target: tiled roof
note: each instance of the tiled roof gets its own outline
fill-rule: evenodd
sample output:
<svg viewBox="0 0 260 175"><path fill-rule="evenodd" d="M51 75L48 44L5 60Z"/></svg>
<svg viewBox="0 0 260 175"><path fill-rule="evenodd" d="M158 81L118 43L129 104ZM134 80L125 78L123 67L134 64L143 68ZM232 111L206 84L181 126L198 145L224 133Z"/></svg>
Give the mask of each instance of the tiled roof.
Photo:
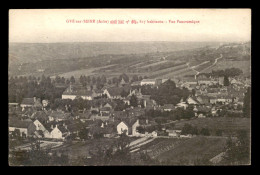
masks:
<svg viewBox="0 0 260 175"><path fill-rule="evenodd" d="M121 93L124 89L124 91L129 92L131 87L125 86L123 87L113 87L107 88L107 90L111 96L121 96Z"/></svg>
<svg viewBox="0 0 260 175"><path fill-rule="evenodd" d="M163 107L165 109L174 109L174 105L172 104L164 104Z"/></svg>
<svg viewBox="0 0 260 175"><path fill-rule="evenodd" d="M144 79L140 82L155 82L157 80L153 79Z"/></svg>
<svg viewBox="0 0 260 175"><path fill-rule="evenodd" d="M25 98L23 99L21 104L32 105L34 105L34 99L32 98Z"/></svg>
<svg viewBox="0 0 260 175"><path fill-rule="evenodd" d="M138 120L136 118L132 118L130 119L128 118L121 121L124 122L128 127L132 127L132 125Z"/></svg>
<svg viewBox="0 0 260 175"><path fill-rule="evenodd" d="M24 121L14 118L10 118L9 121L9 127L24 128L28 128L29 125L32 124L32 121Z"/></svg>
<svg viewBox="0 0 260 175"><path fill-rule="evenodd" d="M100 108L100 111L110 111L111 108L109 107L104 107Z"/></svg>
<svg viewBox="0 0 260 175"><path fill-rule="evenodd" d="M61 95L70 95L85 96L92 96L93 92L85 89L80 89L80 90L69 92L71 91L66 91Z"/></svg>

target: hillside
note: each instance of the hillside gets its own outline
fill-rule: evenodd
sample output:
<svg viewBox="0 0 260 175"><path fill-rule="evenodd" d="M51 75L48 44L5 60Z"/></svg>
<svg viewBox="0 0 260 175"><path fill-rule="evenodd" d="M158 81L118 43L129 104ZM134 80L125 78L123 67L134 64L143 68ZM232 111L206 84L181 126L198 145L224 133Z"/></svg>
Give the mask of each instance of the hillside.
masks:
<svg viewBox="0 0 260 175"><path fill-rule="evenodd" d="M190 49L202 47L207 46L215 46L219 43L194 42L110 42L93 42L95 43L87 42L81 43L9 43L9 58L10 64L15 63L25 63L57 59L61 59L80 58L96 56L106 54L134 54L158 52L168 52L173 51Z"/></svg>

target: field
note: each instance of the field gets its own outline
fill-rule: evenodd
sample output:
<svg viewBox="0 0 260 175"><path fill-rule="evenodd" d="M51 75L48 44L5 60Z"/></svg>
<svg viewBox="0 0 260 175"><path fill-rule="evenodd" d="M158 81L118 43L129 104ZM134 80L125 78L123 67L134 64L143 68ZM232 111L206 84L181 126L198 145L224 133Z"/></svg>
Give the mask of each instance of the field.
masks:
<svg viewBox="0 0 260 175"><path fill-rule="evenodd" d="M226 141L226 137L214 137L199 136L191 138L157 138L143 146L141 146L139 151L143 151L147 152L150 157L159 161L160 162L167 162L172 165L187 164L192 164L199 159L200 160L209 160L222 152L223 152Z"/></svg>
<svg viewBox="0 0 260 175"><path fill-rule="evenodd" d="M207 128L211 130L211 131L215 131L219 129L223 130L224 133L226 133L230 131L245 130L250 131L250 124L251 126L250 118L235 118L221 117L217 117L215 118L198 118L190 120L184 121L179 121L175 123L175 128L178 129L182 129L182 127L186 124L190 124L193 126L197 126L199 130L199 128Z"/></svg>
<svg viewBox="0 0 260 175"><path fill-rule="evenodd" d="M174 147L174 148L164 152L157 156L158 161L168 161L172 164L174 165L178 164L183 163L183 161L188 164L194 164L194 161L199 160L197 159L204 160L209 160L223 151L226 141L226 139L221 137L217 138L204 137L200 136L201 137L196 137L189 139L183 140Z"/></svg>
<svg viewBox="0 0 260 175"><path fill-rule="evenodd" d="M116 66L114 65L109 65L107 66L99 67L95 68L91 68L78 70L64 73L63 74L59 74L60 77L69 78L72 76L76 77L74 78L78 78L82 75L89 76L95 74L94 71L98 71L97 70L106 68ZM55 78L55 76L50 77L53 78Z"/></svg>
<svg viewBox="0 0 260 175"><path fill-rule="evenodd" d="M237 68L241 69L246 76L249 75L250 75L251 63L250 61L235 61L227 60L223 59L225 60L219 60L216 65L211 68L206 70L205 73L207 72L207 73L212 71L213 70L223 70L229 68Z"/></svg>

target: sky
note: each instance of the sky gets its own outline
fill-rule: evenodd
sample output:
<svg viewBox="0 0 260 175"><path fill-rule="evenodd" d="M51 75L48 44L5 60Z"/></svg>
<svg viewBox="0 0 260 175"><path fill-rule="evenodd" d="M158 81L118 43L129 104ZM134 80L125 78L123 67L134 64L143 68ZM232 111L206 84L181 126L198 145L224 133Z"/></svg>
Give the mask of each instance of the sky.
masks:
<svg viewBox="0 0 260 175"><path fill-rule="evenodd" d="M148 41L162 41L185 42L246 42L251 40L251 9L73 9L11 9L9 12L9 42L40 43L75 42L125 42ZM111 20L123 20L125 24L111 24ZM179 23L178 20L181 21L199 21L199 23ZM163 23L146 23L152 20L155 21L163 21ZM106 21L109 23L97 23L97 20ZM94 23L86 23L86 20L94 20ZM133 19L139 23L137 24L131 23ZM175 23L170 23L168 20L175 21ZM75 23L79 21L82 23ZM145 23L141 23L143 20Z"/></svg>

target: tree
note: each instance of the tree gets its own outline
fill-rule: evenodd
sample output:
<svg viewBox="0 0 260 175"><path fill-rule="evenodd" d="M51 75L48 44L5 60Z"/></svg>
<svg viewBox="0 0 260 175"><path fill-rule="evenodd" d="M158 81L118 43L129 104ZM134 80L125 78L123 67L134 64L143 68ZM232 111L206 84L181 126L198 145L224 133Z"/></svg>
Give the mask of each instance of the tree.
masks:
<svg viewBox="0 0 260 175"><path fill-rule="evenodd" d="M125 82L129 82L129 77L124 73L119 76L119 80L120 82L123 78Z"/></svg>
<svg viewBox="0 0 260 175"><path fill-rule="evenodd" d="M195 96L196 92L196 90L194 89L192 89L192 95Z"/></svg>
<svg viewBox="0 0 260 175"><path fill-rule="evenodd" d="M130 105L134 107L137 107L138 105L138 101L136 96L134 95L132 95L130 99Z"/></svg>
<svg viewBox="0 0 260 175"><path fill-rule="evenodd" d="M237 134L237 139L236 139L229 137L226 143L225 150L225 155L224 155L222 163L234 165L242 165L249 164L250 162L250 142L249 135L246 131L242 130L239 130Z"/></svg>
<svg viewBox="0 0 260 175"><path fill-rule="evenodd" d="M145 132L145 128L141 126L138 126L136 129L138 133L144 134Z"/></svg>
<svg viewBox="0 0 260 175"><path fill-rule="evenodd" d="M244 99L243 114L244 117L250 117L251 115L251 87L248 87L247 92L245 94Z"/></svg>
<svg viewBox="0 0 260 175"><path fill-rule="evenodd" d="M185 135L190 134L194 133L193 132L193 128L192 125L186 123L186 125L185 123L182 129L181 134Z"/></svg>
<svg viewBox="0 0 260 175"><path fill-rule="evenodd" d="M104 84L108 83L107 82L106 76L104 75L102 75L101 79L101 83Z"/></svg>
<svg viewBox="0 0 260 175"><path fill-rule="evenodd" d="M222 136L223 130L219 129L216 131L216 135L218 136Z"/></svg>
<svg viewBox="0 0 260 175"><path fill-rule="evenodd" d="M121 97L125 98L126 97L128 96L128 93L123 89L121 93L120 92Z"/></svg>
<svg viewBox="0 0 260 175"><path fill-rule="evenodd" d="M73 85L75 82L75 80L74 76L71 76L70 81Z"/></svg>
<svg viewBox="0 0 260 175"><path fill-rule="evenodd" d="M136 75L135 74L132 78L132 82L138 81L138 76Z"/></svg>
<svg viewBox="0 0 260 175"><path fill-rule="evenodd" d="M228 76L224 76L224 86L229 86L230 82L229 81Z"/></svg>
<svg viewBox="0 0 260 175"><path fill-rule="evenodd" d="M208 136L210 135L209 129L205 128L202 128L200 132L201 135Z"/></svg>
<svg viewBox="0 0 260 175"><path fill-rule="evenodd" d="M93 75L92 80L92 84L96 84L96 79Z"/></svg>

